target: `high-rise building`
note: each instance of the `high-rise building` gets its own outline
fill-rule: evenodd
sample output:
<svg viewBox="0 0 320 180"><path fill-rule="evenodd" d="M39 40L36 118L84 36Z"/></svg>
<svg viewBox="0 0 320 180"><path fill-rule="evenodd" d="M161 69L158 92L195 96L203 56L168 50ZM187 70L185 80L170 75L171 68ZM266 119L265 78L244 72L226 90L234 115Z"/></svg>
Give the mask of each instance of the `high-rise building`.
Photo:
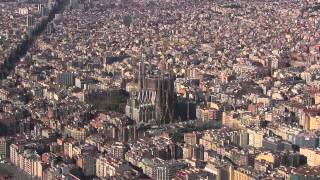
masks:
<svg viewBox="0 0 320 180"><path fill-rule="evenodd" d="M24 148L23 147L15 144L11 144L10 147L10 160L14 165L18 165L19 163L19 156L18 156L20 151Z"/></svg>
<svg viewBox="0 0 320 180"><path fill-rule="evenodd" d="M159 158L154 158L156 159L143 159L143 161L144 167L142 168L144 173L150 177L150 178L160 180L166 180L173 179L178 171L187 167L187 164L184 162L176 160L163 160Z"/></svg>
<svg viewBox="0 0 320 180"><path fill-rule="evenodd" d="M93 154L89 153L85 153L77 156L77 160L76 163L78 167L80 167L85 176L90 176L95 175L96 171L96 158Z"/></svg>
<svg viewBox="0 0 320 180"><path fill-rule="evenodd" d="M7 141L5 137L1 137L0 140L0 158L5 158L7 155Z"/></svg>
<svg viewBox="0 0 320 180"><path fill-rule="evenodd" d="M114 158L110 157L106 157L101 155L101 156L98 157L96 161L96 176L100 178L104 178L116 175L116 173L122 172L128 170L129 170L130 167L128 163L124 161Z"/></svg>
<svg viewBox="0 0 320 180"><path fill-rule="evenodd" d="M10 147L10 161L16 166L29 175L34 178L41 178L42 176L42 168L41 157L37 154L35 150L29 149L24 150L23 146L21 145L15 144L11 144Z"/></svg>
<svg viewBox="0 0 320 180"><path fill-rule="evenodd" d="M127 151L127 147L122 143L117 142L116 144L112 145L110 149L111 151L111 153L113 156L114 157L121 160L124 160L126 151Z"/></svg>
<svg viewBox="0 0 320 180"><path fill-rule="evenodd" d="M201 137L201 134L196 132L192 132L190 133L185 133L184 136L184 140L186 144L194 145L199 144L199 141Z"/></svg>
<svg viewBox="0 0 320 180"><path fill-rule="evenodd" d="M192 158L195 160L202 160L203 162L204 158L204 146L202 145L197 145L193 147L192 150Z"/></svg>
<svg viewBox="0 0 320 180"><path fill-rule="evenodd" d="M258 148L262 147L262 143L264 135L264 133L263 132L251 129L248 129L249 138L248 139L248 144L251 146Z"/></svg>
<svg viewBox="0 0 320 180"><path fill-rule="evenodd" d="M156 179L161 180L168 180L173 178L174 177L175 177L177 171L186 167L186 164L178 161L168 161L170 162L166 163L160 165L156 167Z"/></svg>
<svg viewBox="0 0 320 180"><path fill-rule="evenodd" d="M57 79L57 83L62 85L71 86L75 85L75 77L74 73L70 72L65 72L58 74Z"/></svg>

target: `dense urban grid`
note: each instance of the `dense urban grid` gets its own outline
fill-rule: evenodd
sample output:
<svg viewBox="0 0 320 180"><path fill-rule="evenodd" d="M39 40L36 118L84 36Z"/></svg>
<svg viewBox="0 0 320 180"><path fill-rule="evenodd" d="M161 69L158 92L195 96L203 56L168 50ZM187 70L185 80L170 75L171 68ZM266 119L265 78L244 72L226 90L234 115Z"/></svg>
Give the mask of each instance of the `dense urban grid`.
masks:
<svg viewBox="0 0 320 180"><path fill-rule="evenodd" d="M93 0L0 0L0 173L3 179L31 179L54 180L62 179L75 180L95 179L134 180L138 179L175 180L320 180L320 0ZM10 167L10 172L1 174L1 168Z"/></svg>

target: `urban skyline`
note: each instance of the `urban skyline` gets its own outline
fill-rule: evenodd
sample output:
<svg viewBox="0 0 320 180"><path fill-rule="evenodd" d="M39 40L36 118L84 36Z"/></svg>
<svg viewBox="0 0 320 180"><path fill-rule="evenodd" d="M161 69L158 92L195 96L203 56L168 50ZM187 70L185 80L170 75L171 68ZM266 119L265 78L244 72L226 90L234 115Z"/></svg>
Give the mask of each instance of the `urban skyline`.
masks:
<svg viewBox="0 0 320 180"><path fill-rule="evenodd" d="M320 0L93 0L0 0L0 179L79 180L142 180L147 179L164 180L320 180Z"/></svg>

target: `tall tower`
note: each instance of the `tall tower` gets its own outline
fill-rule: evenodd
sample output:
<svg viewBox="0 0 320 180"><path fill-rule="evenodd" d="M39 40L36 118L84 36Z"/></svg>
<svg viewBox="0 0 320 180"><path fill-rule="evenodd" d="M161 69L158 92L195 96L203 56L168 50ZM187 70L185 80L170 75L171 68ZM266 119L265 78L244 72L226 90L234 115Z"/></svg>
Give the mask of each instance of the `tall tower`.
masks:
<svg viewBox="0 0 320 180"><path fill-rule="evenodd" d="M34 17L30 14L28 14L27 17L27 26L28 28L33 26L34 24Z"/></svg>
<svg viewBox="0 0 320 180"><path fill-rule="evenodd" d="M164 124L171 123L174 121L174 111L176 99L176 95L174 89L174 77L170 68L169 69L168 73L163 70L161 70L161 72L158 78L157 79L158 84L157 85L156 109L156 120L158 125Z"/></svg>
<svg viewBox="0 0 320 180"><path fill-rule="evenodd" d="M143 90L144 88L145 90L145 78L146 74L145 69L145 64L143 59L142 62L140 62L138 66L139 70L138 75L138 81L139 91Z"/></svg>

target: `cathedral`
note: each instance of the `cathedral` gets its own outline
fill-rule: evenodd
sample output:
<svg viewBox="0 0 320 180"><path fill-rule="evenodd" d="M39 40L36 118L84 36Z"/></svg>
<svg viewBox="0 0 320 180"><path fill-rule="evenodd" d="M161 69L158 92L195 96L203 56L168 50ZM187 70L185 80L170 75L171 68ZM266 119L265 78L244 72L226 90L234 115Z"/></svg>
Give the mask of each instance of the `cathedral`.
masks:
<svg viewBox="0 0 320 180"><path fill-rule="evenodd" d="M170 70L162 68L157 69L149 66L147 69L145 62L140 62L137 74L138 74L137 81L138 79L138 90L130 94L130 99L129 99L125 109L126 115L136 121L137 124L141 123L154 125L158 125L170 123L174 121L174 111L175 107L176 95L174 85L175 78Z"/></svg>

